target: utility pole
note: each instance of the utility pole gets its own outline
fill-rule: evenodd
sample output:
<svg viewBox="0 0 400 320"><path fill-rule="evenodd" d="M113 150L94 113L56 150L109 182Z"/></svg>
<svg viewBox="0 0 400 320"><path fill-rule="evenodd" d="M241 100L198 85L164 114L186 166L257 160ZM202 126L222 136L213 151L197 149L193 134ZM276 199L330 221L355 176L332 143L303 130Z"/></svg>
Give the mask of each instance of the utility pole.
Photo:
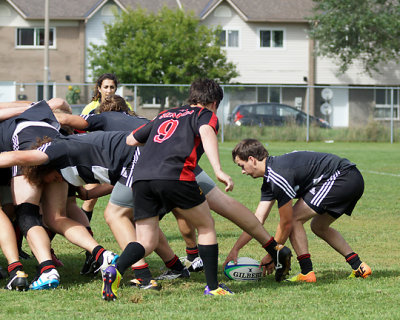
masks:
<svg viewBox="0 0 400 320"><path fill-rule="evenodd" d="M44 74L43 95L43 99L48 101L49 97L48 83L49 73L49 0L45 0L45 18L44 25L45 23L44 30Z"/></svg>

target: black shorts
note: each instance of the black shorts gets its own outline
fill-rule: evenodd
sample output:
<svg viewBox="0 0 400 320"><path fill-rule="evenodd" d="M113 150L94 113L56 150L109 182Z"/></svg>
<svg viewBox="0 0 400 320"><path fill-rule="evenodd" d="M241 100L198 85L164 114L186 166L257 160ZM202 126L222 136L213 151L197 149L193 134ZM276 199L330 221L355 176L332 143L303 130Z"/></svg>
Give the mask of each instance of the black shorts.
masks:
<svg viewBox="0 0 400 320"><path fill-rule="evenodd" d="M343 213L350 216L356 204L363 194L364 188L364 181L362 175L356 167L351 167L342 172L338 171L333 174L330 178L322 180L314 187L308 191L309 192L302 197L309 207L319 214L322 214L326 212L335 218L340 217Z"/></svg>
<svg viewBox="0 0 400 320"><path fill-rule="evenodd" d="M11 168L0 168L0 186L10 186L11 182Z"/></svg>
<svg viewBox="0 0 400 320"><path fill-rule="evenodd" d="M135 210L134 216L134 220L139 220L156 216L162 215L166 212L168 212L175 208L189 209L201 204L205 201L205 196L195 181L156 180L141 180L143 181L138 181L133 184L133 202Z"/></svg>

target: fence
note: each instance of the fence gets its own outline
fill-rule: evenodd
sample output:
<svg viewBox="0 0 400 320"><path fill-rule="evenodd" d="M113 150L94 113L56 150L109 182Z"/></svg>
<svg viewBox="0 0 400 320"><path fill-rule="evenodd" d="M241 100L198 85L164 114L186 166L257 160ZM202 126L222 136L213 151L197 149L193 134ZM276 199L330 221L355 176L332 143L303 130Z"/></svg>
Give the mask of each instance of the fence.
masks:
<svg viewBox="0 0 400 320"><path fill-rule="evenodd" d="M221 129L221 138L224 139L224 127L232 124L231 112L238 104L251 104L265 102L274 102L288 105L306 113L306 141L309 141L310 123L309 114L324 119L334 128L356 128L365 126L371 123L378 123L384 125L390 132L390 142L393 143L395 139L395 132L399 127L400 123L399 112L399 87L324 86L290 85L223 85L224 97L218 110ZM189 85L121 84L116 92L125 98L139 115L152 119L156 114L165 109L183 104L188 96ZM66 99L73 107L75 113L80 113L81 109L91 100L94 84L82 83L51 83L49 89L50 97L58 97ZM43 83L34 83L0 82L0 101L23 100L37 101L43 99ZM289 116L282 108L280 116Z"/></svg>

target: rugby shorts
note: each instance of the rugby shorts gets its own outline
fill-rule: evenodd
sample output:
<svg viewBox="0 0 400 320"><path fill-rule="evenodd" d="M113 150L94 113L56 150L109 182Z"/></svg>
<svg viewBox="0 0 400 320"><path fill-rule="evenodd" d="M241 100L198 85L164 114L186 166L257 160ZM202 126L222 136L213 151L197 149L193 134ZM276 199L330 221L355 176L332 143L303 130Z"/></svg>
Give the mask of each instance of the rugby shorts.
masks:
<svg viewBox="0 0 400 320"><path fill-rule="evenodd" d="M312 188L302 197L309 207L319 214L322 214L326 212L335 218L339 218L342 214L351 215L356 204L363 194L364 188L364 181L362 175L356 167L351 167L341 172L338 170L332 175L326 179L322 179L319 183Z"/></svg>

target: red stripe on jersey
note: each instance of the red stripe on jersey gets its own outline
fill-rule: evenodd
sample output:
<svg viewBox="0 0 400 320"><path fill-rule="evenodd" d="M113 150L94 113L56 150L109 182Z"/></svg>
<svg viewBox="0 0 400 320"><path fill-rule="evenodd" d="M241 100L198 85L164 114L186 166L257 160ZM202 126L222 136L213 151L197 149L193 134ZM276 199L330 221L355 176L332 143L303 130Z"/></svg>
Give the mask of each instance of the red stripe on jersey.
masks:
<svg viewBox="0 0 400 320"><path fill-rule="evenodd" d="M197 136L196 135L194 142L194 146L191 153L186 159L182 170L180 175L179 180L184 181L195 181L195 176L193 172L193 171L197 164L198 159L197 158L197 149L201 142L201 138Z"/></svg>
<svg viewBox="0 0 400 320"><path fill-rule="evenodd" d="M133 130L131 134L133 135L134 134L139 130L147 124L144 124L142 125L136 129L134 130Z"/></svg>
<svg viewBox="0 0 400 320"><path fill-rule="evenodd" d="M215 113L213 113L212 117L209 122L209 124L214 130L216 134L218 133L217 129L218 119Z"/></svg>

